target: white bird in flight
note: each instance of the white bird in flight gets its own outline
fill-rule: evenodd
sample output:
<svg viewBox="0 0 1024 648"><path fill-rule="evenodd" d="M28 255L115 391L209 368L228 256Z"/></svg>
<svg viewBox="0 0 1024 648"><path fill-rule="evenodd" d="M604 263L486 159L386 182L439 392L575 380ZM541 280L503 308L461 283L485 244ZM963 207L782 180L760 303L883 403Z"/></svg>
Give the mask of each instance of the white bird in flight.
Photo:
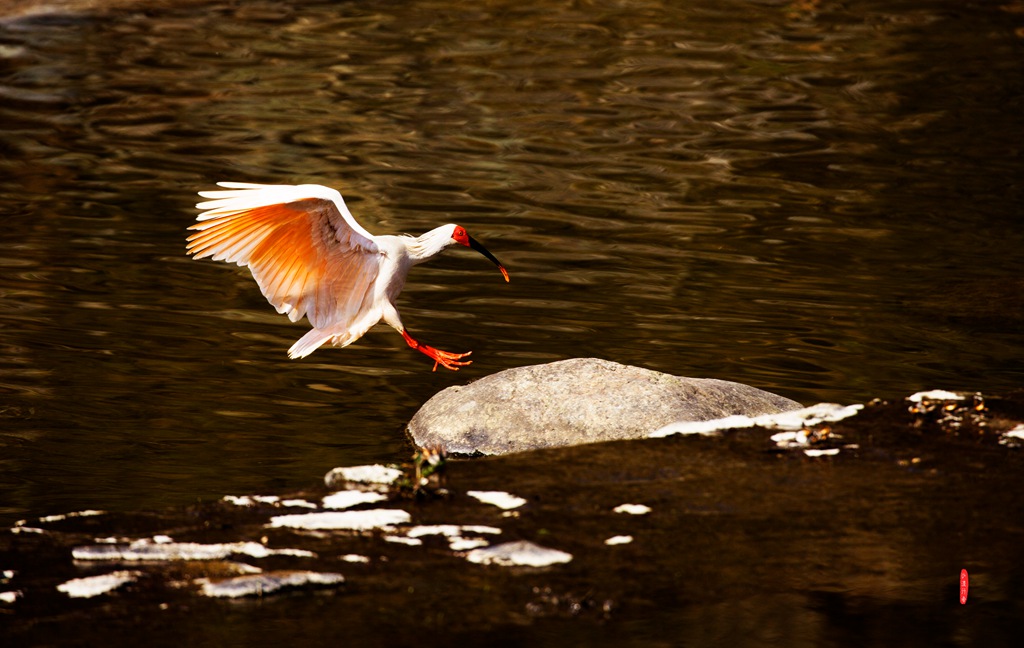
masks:
<svg viewBox="0 0 1024 648"><path fill-rule="evenodd" d="M280 312L294 322L306 316L313 327L287 351L290 358L305 357L327 342L342 348L357 340L382 319L401 334L409 346L435 360L434 371L440 365L452 370L470 364L469 353L450 353L418 342L406 331L394 303L403 288L410 268L428 260L452 245L459 244L476 250L497 265L507 283L509 276L504 266L460 225L446 224L417 237L370 234L353 218L338 190L318 185L267 185L219 181L224 190L198 192L201 197L212 199L195 205L202 212L188 229L197 231L188 237L187 252L197 259L208 257L248 267L265 297Z"/></svg>

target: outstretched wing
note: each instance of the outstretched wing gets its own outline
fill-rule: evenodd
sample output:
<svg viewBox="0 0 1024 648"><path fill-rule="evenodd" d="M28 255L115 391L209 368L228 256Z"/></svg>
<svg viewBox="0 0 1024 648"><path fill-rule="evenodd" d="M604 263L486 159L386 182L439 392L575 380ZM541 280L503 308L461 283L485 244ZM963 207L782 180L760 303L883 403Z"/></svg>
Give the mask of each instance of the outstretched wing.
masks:
<svg viewBox="0 0 1024 648"><path fill-rule="evenodd" d="M208 257L249 267L262 292L279 313L287 314L290 320L297 321L306 315L314 328L342 330L360 318L360 314L372 307L374 282L378 274L380 252L372 236L355 221L338 191L318 185L284 186L221 182L219 186L228 190L200 192L202 197L213 199L196 205L203 211L189 229L197 231L188 238L187 251L197 259Z"/></svg>

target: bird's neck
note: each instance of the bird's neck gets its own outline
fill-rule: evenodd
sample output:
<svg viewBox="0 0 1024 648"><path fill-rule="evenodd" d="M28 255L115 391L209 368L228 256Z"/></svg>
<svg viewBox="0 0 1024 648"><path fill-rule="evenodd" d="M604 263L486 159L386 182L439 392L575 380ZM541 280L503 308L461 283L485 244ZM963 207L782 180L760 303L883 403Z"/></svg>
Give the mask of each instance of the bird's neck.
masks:
<svg viewBox="0 0 1024 648"><path fill-rule="evenodd" d="M449 246L452 242L450 231L451 228L447 226L441 226L412 239L407 246L409 256L414 264L423 262L431 258L439 253Z"/></svg>

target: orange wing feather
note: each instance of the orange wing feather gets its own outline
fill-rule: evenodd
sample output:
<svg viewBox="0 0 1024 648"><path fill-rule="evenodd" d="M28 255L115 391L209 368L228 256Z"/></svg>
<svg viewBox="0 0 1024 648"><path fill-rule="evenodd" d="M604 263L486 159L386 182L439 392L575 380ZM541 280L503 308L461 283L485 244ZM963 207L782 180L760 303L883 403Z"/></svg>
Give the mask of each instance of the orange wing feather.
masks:
<svg viewBox="0 0 1024 648"><path fill-rule="evenodd" d="M287 314L293 322L306 315L314 328L342 331L368 316L367 310L373 308L373 287L379 268L379 253L372 241L353 229L332 200L321 198L308 198L271 204L255 205L251 199L252 191L246 191L247 197L238 199L227 198L199 206L213 208L200 216L200 221L188 229L199 230L188 238L188 252L198 259L207 257L248 266L263 293L279 313Z"/></svg>

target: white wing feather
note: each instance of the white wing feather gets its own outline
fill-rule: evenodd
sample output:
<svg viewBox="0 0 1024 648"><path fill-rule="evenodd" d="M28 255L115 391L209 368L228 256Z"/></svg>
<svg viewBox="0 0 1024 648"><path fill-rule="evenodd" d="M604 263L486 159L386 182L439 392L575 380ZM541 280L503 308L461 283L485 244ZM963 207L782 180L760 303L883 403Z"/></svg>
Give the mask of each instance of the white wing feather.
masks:
<svg viewBox="0 0 1024 648"><path fill-rule="evenodd" d="M196 205L202 212L190 229L197 231L188 238L188 252L198 259L207 257L248 267L270 303L294 322L306 315L317 332L311 331L292 347L293 356L306 355L328 340L346 344L354 341L380 319L379 309L374 305L374 287L381 260L381 252L373 236L355 221L338 191L318 185L284 186L221 182L222 190L200 192L200 196L211 199Z"/></svg>

